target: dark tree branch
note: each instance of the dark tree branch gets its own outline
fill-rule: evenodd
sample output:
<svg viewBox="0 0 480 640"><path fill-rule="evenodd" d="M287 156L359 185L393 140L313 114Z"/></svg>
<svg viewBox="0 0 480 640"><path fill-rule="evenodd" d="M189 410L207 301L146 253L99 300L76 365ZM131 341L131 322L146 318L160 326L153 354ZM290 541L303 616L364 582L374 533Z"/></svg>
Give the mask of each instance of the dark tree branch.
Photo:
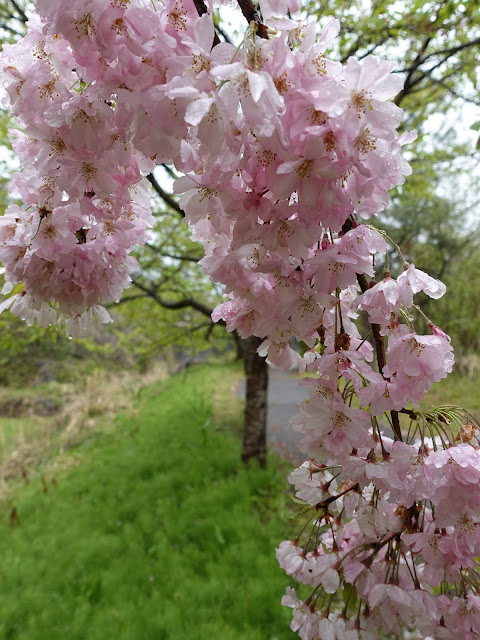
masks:
<svg viewBox="0 0 480 640"><path fill-rule="evenodd" d="M173 209L183 218L185 217L185 212L181 208L174 198L162 188L152 173L150 173L147 178L159 196Z"/></svg>
<svg viewBox="0 0 480 640"><path fill-rule="evenodd" d="M198 263L201 258L202 257L198 257L190 255L178 255L162 252L161 247L157 247L149 243L145 243L145 247L155 254L155 257L150 260L146 265L142 265L142 270L145 271L151 268L155 263L157 257L163 258L161 257L169 258L183 262L187 262ZM178 266L173 276L180 272L182 267Z"/></svg>
<svg viewBox="0 0 480 640"><path fill-rule="evenodd" d="M221 25L216 24L215 27L218 33L221 35L225 42L226 42L229 44L233 44L230 38L221 26Z"/></svg>
<svg viewBox="0 0 480 640"><path fill-rule="evenodd" d="M380 325L373 323L371 323L372 332L374 339L378 365L379 371L383 376L383 369L386 363L384 351L383 338L380 332ZM357 274L357 280L361 290L363 294L369 289L369 285L366 278L364 274Z"/></svg>
<svg viewBox="0 0 480 640"><path fill-rule="evenodd" d="M355 54L358 60L362 60L363 59L374 52L377 48L386 42L392 37L388 27L386 32L379 41L371 45L371 47L365 52L359 55L356 55L362 44L362 36L360 35L355 43L351 46L349 50L341 59L342 64L346 63L348 59Z"/></svg>
<svg viewBox="0 0 480 640"><path fill-rule="evenodd" d="M15 36L21 38L23 34L22 34L13 28L5 24L1 24L0 27L2 29L9 32Z"/></svg>
<svg viewBox="0 0 480 640"><path fill-rule="evenodd" d="M19 15L19 20L25 24L28 20L28 16L27 15L23 9L16 1L17 0L10 0L11 3L15 8Z"/></svg>
<svg viewBox="0 0 480 640"><path fill-rule="evenodd" d="M480 45L480 36L470 41L457 46L437 51L432 52L422 58L422 63L431 58L437 56L444 56L442 63L455 54L465 49L479 45Z"/></svg>
<svg viewBox="0 0 480 640"><path fill-rule="evenodd" d="M208 324L208 328L206 333L205 335L205 339L208 341L210 341L211 336L213 332L216 323L212 322Z"/></svg>
<svg viewBox="0 0 480 640"><path fill-rule="evenodd" d="M170 281L176 277L182 270L182 266L180 263L174 270L170 272L166 272L164 276L158 281L154 283L150 282L151 287L155 292L166 285ZM151 261L144 270L144 271L148 270L155 261Z"/></svg>
<svg viewBox="0 0 480 640"><path fill-rule="evenodd" d="M198 257L190 255L176 255L168 253L162 252L161 249L149 243L145 243L145 247L146 247L160 257L165 257L177 260L198 263L201 258L202 257Z"/></svg>
<svg viewBox="0 0 480 640"><path fill-rule="evenodd" d="M177 175L175 172L168 164L162 163L161 165L166 171L170 176L172 178L175 180L179 177Z"/></svg>
<svg viewBox="0 0 480 640"><path fill-rule="evenodd" d="M192 262L194 263L198 263L201 258L195 257L196 256L184 255L175 255L167 253L160 253L158 254L160 257L164 257L182 261Z"/></svg>
<svg viewBox="0 0 480 640"><path fill-rule="evenodd" d="M449 77L455 75L457 69L453 68L447 75L440 79L434 78L432 74L436 69L441 67L444 63L446 59L445 59L438 62L432 67L424 71L418 70L418 77L411 80L410 85L410 94L412 88L419 84L420 82L426 78L430 78L433 84L438 84L440 80L445 80ZM460 70L461 66L459 63L458 67Z"/></svg>
<svg viewBox="0 0 480 640"><path fill-rule="evenodd" d="M135 294L137 295L132 295L128 297L121 298L118 302L114 302L107 305L106 305L108 309L117 307L118 305L138 299L144 299L148 297L148 295L146 294Z"/></svg>
<svg viewBox="0 0 480 640"><path fill-rule="evenodd" d="M454 91L447 87L441 84L448 76L436 81L431 74L453 56L463 50L480 45L480 37L474 39L466 43L463 43L454 47L432 52L425 56L426 49L431 40L430 35L425 41L411 66L397 71L399 73L407 73L404 88L398 95L395 101L398 107L405 97L412 92L413 87L417 85L427 77L431 77L433 82L442 86L456 97L464 99L461 95L456 95ZM428 60L437 57L442 57L433 66L425 70L421 70L421 66ZM418 73L417 77L414 76Z"/></svg>
<svg viewBox="0 0 480 640"><path fill-rule="evenodd" d="M237 0L241 10L249 25L252 22L256 23L257 27L256 33L259 37L264 39L268 39L268 28L261 23L260 15L252 0Z"/></svg>
<svg viewBox="0 0 480 640"><path fill-rule="evenodd" d="M383 338L380 332L380 325L371 322L370 324L374 338L375 348L379 370L379 371L383 376L383 370L386 364L385 357ZM398 411L391 410L390 412L392 420L392 425L396 440L403 441L399 419ZM369 286L365 275L361 274L357 274L357 280L363 293L368 290Z"/></svg>
<svg viewBox="0 0 480 640"><path fill-rule="evenodd" d="M378 42L373 45L365 52L358 56L357 57L358 60L362 60L373 53L378 47L384 44L390 38L390 34L388 34L384 37Z"/></svg>
<svg viewBox="0 0 480 640"><path fill-rule="evenodd" d="M147 357L151 357L155 352L160 350L170 345L178 344L178 340L182 337L184 330L179 330L174 333L172 332L169 339L165 340L165 339L160 340L150 345L150 346L143 354L143 358ZM210 322L203 322L190 328L188 332L193 333L201 329L206 327L210 327L214 323Z"/></svg>
<svg viewBox="0 0 480 640"><path fill-rule="evenodd" d="M169 309L180 309L189 307L197 311L210 318L213 311L214 310L192 298L186 298L176 301L171 301L165 300L158 295L155 290L144 285L137 280L133 278L132 279L133 284L163 307ZM218 324L225 324L224 321L219 321Z"/></svg>
<svg viewBox="0 0 480 640"><path fill-rule="evenodd" d="M478 107L480 104L480 100L476 100L473 98L464 96L448 85L446 81L451 77L456 75L460 69L452 69L451 72L438 79L432 78L432 86L434 90L431 95L434 95L435 88L441 87L451 95L456 98L468 103L473 104ZM426 90L424 85L418 88L410 91L410 95ZM422 80L428 77L429 73L424 73L421 78L412 85L413 86L417 85Z"/></svg>
<svg viewBox="0 0 480 640"><path fill-rule="evenodd" d="M197 11L198 15L201 16L206 13L208 13L208 10L203 0L193 0L194 3ZM218 37L218 34L215 32L213 44L213 48L214 47L221 42Z"/></svg>
<svg viewBox="0 0 480 640"><path fill-rule="evenodd" d="M417 54L416 58L411 66L407 71L407 75L405 80L404 87L394 100L394 102L398 107L402 101L409 93L412 85L413 77L415 71L419 68L422 63L423 56L428 46L431 41L431 36L427 36L424 41Z"/></svg>

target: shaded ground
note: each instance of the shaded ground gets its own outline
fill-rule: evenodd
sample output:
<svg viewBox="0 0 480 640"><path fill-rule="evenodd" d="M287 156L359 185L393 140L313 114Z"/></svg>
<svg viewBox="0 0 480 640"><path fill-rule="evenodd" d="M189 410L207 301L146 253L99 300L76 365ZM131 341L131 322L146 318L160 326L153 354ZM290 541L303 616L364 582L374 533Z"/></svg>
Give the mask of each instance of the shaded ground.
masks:
<svg viewBox="0 0 480 640"><path fill-rule="evenodd" d="M297 445L302 435L293 431L289 425L289 421L298 411L296 406L309 396L307 388L298 385L298 374L283 371L270 367L269 378L267 424L267 440L272 449L279 455L295 464L301 464L305 459L305 455L298 450ZM245 397L245 380L242 380L237 391L240 397Z"/></svg>

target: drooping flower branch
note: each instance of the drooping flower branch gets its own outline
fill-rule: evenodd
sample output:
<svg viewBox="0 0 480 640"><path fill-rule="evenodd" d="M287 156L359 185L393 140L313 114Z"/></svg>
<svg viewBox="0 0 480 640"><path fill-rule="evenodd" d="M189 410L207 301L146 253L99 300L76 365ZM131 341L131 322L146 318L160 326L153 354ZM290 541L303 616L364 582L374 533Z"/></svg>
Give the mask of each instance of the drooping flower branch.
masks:
<svg viewBox="0 0 480 640"><path fill-rule="evenodd" d="M340 29L335 19L323 31L290 17L300 8L295 0L261 0L261 16L247 0L240 3L249 21L242 44L218 43L211 16L197 0L168 0L149 4L140 0L38 0L26 38L2 53L3 75L12 110L23 128L13 143L23 166L15 181L24 205L12 205L0 222L0 258L5 265L6 292L14 294L1 306L26 319L48 325L65 318L69 332L80 333L94 316L103 321L110 319L101 304L119 299L134 263L128 252L144 239L151 216L143 177L158 163L172 163L182 175L174 185L194 237L205 244L203 267L212 279L223 284L228 298L213 314L245 337L253 335L264 339L259 351L280 368L297 364L313 375L305 380L310 395L291 425L304 436L299 447L310 458L290 476L306 519L297 540L282 543L277 554L282 568L312 590L305 601L290 589L283 603L293 608L292 628L305 640L349 640L401 635L404 629L417 630L418 637L475 637L480 631L480 593L476 560L480 555L480 504L476 491L480 470L477 425L469 414L449 405L427 412L409 408L453 368L453 355L448 337L430 322L430 335L418 334L410 311L420 290L434 299L444 294L444 286L409 263L396 280L388 272L376 283L374 257L387 251L389 238L363 221L387 207L389 190L402 183L411 170L401 156L401 147L415 139L414 133L397 134L403 112L390 101L403 85L391 64L373 56L340 64L325 54ZM372 344L355 323L360 313L369 321ZM307 343L308 351L302 358L291 346L292 337ZM410 428L402 428L400 414L410 418Z"/></svg>

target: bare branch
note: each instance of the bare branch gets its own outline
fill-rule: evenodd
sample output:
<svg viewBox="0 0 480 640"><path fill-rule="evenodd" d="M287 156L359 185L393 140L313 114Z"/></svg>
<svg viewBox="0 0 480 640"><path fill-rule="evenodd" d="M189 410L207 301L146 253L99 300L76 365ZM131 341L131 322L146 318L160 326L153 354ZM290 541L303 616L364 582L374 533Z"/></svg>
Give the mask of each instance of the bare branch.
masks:
<svg viewBox="0 0 480 640"><path fill-rule="evenodd" d="M378 367L380 373L384 376L383 371L386 364L384 345L380 325L369 321L373 335ZM402 435L399 420L398 411L391 410L392 425L396 440L402 441ZM363 274L357 274L357 281L362 292L365 293L369 288L369 284L365 275ZM354 228L355 221L350 217L344 224L341 232L346 233Z"/></svg>
<svg viewBox="0 0 480 640"><path fill-rule="evenodd" d="M10 0L11 3L15 8L19 15L19 18L18 18L21 22L25 23L29 20L27 15L23 9L16 1L17 0Z"/></svg>
<svg viewBox="0 0 480 640"><path fill-rule="evenodd" d="M202 303L192 298L186 298L176 301L171 301L165 300L158 295L154 289L149 288L133 278L132 281L136 287L143 291L160 305L165 308L172 309L180 309L189 307L197 311L210 318L213 310ZM225 324L223 320L217 324Z"/></svg>
<svg viewBox="0 0 480 640"><path fill-rule="evenodd" d="M121 304L132 301L138 299L144 299L148 297L148 295L146 294L135 294L137 295L132 295L128 297L121 298L118 302L114 302L107 305L105 306L109 309L114 308Z"/></svg>
<svg viewBox="0 0 480 640"><path fill-rule="evenodd" d="M397 71L397 73L407 73L404 88L398 95L395 101L398 107L406 96L412 92L412 88L417 85L427 77L431 77L433 82L437 84L441 84L441 80L435 80L432 75L435 70L443 65L453 56L463 50L480 45L480 37L474 39L470 41L456 46L441 50L434 51L425 55L428 45L432 39L429 35L424 42L414 61L411 66ZM435 57L440 58L434 65L422 71L421 67L425 62ZM463 99L463 96L457 95L447 87L443 85L442 86L456 97ZM472 99L467 101L475 103ZM417 77L414 76L418 73Z"/></svg>
<svg viewBox="0 0 480 640"><path fill-rule="evenodd" d="M182 272L182 267L180 263L173 271L165 271L165 275L158 281L154 283L150 282L151 287L154 292L158 291L162 287L163 287L172 280L173 280L175 276ZM143 270L148 270L155 260L152 260Z"/></svg>
<svg viewBox="0 0 480 640"><path fill-rule="evenodd" d="M174 198L162 188L152 173L146 176L147 178L152 185L154 189L161 198L184 219L185 213L181 208Z"/></svg>
<svg viewBox="0 0 480 640"><path fill-rule="evenodd" d="M413 80L413 76L415 72L420 66L422 64L423 56L428 46L431 41L431 36L427 36L424 41L418 52L416 57L412 65L408 70L403 89L397 96L394 101L394 102L398 107L402 101L409 93L414 83Z"/></svg>
<svg viewBox="0 0 480 640"><path fill-rule="evenodd" d="M255 22L257 26L257 30L256 34L261 38L268 39L268 28L262 24L259 13L252 0L237 0L241 10L248 23Z"/></svg>
<svg viewBox="0 0 480 640"><path fill-rule="evenodd" d="M175 255L167 253L160 253L158 254L161 258L162 257L170 258L176 260L198 263L201 258L193 256L187 255Z"/></svg>
<svg viewBox="0 0 480 640"><path fill-rule="evenodd" d="M435 83L443 88L454 97L468 103L473 104L478 107L480 107L480 100L476 100L472 98L466 97L462 95L449 86L444 82L444 81L440 80Z"/></svg>
<svg viewBox="0 0 480 640"><path fill-rule="evenodd" d="M193 0L196 9L199 16L201 16L206 13L208 13L208 10L204 2L204 0ZM216 32L215 32L213 44L213 48L214 47L221 42L220 41Z"/></svg>
<svg viewBox="0 0 480 640"><path fill-rule="evenodd" d="M225 42L226 42L229 44L233 44L230 38L225 31L221 26L221 25L216 24L215 27L219 34L221 35Z"/></svg>
<svg viewBox="0 0 480 640"><path fill-rule="evenodd" d="M20 38L24 34L22 34L13 28L5 24L0 25L0 29L4 29L4 30L9 32L15 36Z"/></svg>
<svg viewBox="0 0 480 640"><path fill-rule="evenodd" d="M423 57L422 63L431 58L437 56L444 56L443 62L455 54L461 51L470 47L474 47L480 44L480 36L470 41L457 46L438 51L434 51Z"/></svg>
<svg viewBox="0 0 480 640"><path fill-rule="evenodd" d="M172 168L172 167L165 163L162 163L161 165L166 171L170 176L172 178L175 180L179 177L178 176Z"/></svg>

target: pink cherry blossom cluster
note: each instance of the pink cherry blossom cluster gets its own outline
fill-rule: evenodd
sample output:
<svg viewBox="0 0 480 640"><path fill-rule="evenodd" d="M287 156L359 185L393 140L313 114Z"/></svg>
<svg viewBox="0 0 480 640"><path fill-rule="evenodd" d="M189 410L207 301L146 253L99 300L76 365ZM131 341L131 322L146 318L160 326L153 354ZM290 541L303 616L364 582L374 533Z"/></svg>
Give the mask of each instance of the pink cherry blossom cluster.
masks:
<svg viewBox="0 0 480 640"><path fill-rule="evenodd" d="M149 191L141 175L153 167L153 161L138 152L130 142L131 112L120 104L115 104L114 85L107 88L85 80L71 46L57 34L50 35L36 15L30 21L27 36L16 45L5 45L2 57L4 86L8 94L12 114L17 117L21 130L14 130L13 147L21 161L22 169L15 177L15 186L22 205L12 204L0 221L0 259L5 265L5 293L11 292L18 283L24 283L23 289L7 299L3 306L30 323L37 321L44 326L56 323L58 311L65 317L67 330L74 335L82 334L93 318L106 323L111 318L101 304L117 301L130 282L129 271L134 269L136 262L128 253L145 239L145 231L151 220Z"/></svg>
<svg viewBox="0 0 480 640"><path fill-rule="evenodd" d="M308 434L301 445L313 456L288 477L295 486L297 501L302 501L307 535L280 544L277 555L280 565L297 580L312 589L307 600L299 599L291 589L282 602L294 610L292 626L305 639L379 638L378 631L401 638L403 629L416 629L419 637L452 638L460 632L473 639L480 629L480 607L477 559L480 549L480 535L478 529L480 500L475 488L480 478L480 454L476 434L477 426L469 422L469 415L452 407L412 416L418 431L412 430L404 442L387 437L372 419L371 441L358 437L355 447L343 435L333 443L344 440L341 455L332 454L332 412L335 408L333 422L337 431L361 432L354 422L356 409L342 408L338 401L327 410L321 400L332 390L322 381L310 380L311 396L302 409L302 418L291 421ZM312 460L314 454L329 460L325 463ZM459 617L459 602L463 599L463 615ZM343 584L343 602L338 588ZM318 437L322 430L329 438ZM425 431L436 435L425 438Z"/></svg>
<svg viewBox="0 0 480 640"><path fill-rule="evenodd" d="M302 504L302 533L293 541L282 542L277 552L281 567L311 591L305 600L289 589L283 603L293 609L292 629L304 640L360 640L416 630L417 637L476 638L480 629L479 542L480 504L475 490L480 474L477 425L467 412L446 405L426 413L415 408L431 386L452 371L453 355L448 336L429 322L429 336L418 333L411 309L419 292L438 299L446 288L410 263L395 280L387 270L382 281L375 282L375 255L388 253L389 237L363 221L387 207L389 189L402 183L410 171L400 149L416 135L396 132L403 113L390 100L403 86L391 63L370 56L341 65L325 55L340 26L332 19L320 34L314 21L306 24L290 17L300 8L295 0L260 0L264 24L253 18L239 47L216 41L211 13L197 12L201 0L168 0L148 3L141 0L39 0L26 38L3 52L4 84L24 132L16 134L15 147L24 164L15 181L23 206L12 205L0 223L0 257L5 265L6 293L23 281L25 288L2 304L29 321L53 323L58 309L77 332L93 318L108 319L100 304L120 298L133 263L127 252L144 239L150 213L142 177L157 163L172 163L182 175L174 185L194 237L205 244L204 270L224 286L229 300L215 309L214 318L223 318L230 330L265 338L259 352L279 367L299 365L313 375L304 381L311 392L291 426L303 434L300 447L310 459L289 477ZM292 347L293 336L309 347L301 358Z"/></svg>

